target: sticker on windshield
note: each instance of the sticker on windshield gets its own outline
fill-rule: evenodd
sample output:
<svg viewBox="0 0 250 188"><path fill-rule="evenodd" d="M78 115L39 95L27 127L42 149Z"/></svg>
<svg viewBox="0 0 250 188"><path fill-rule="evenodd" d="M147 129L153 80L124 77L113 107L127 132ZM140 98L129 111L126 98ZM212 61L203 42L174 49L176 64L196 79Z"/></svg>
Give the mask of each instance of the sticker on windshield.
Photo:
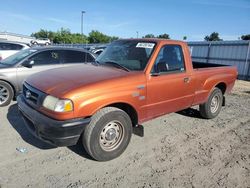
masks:
<svg viewBox="0 0 250 188"><path fill-rule="evenodd" d="M153 43L139 43L135 46L138 48L148 48L152 49L153 48L155 44Z"/></svg>

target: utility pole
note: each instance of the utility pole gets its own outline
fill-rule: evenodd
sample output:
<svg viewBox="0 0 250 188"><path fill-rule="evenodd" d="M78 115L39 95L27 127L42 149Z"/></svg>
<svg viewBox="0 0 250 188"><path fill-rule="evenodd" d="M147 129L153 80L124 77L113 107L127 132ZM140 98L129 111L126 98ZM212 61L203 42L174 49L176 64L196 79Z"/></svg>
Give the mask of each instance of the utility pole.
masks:
<svg viewBox="0 0 250 188"><path fill-rule="evenodd" d="M87 12L84 11L81 11L81 35L83 35L83 14Z"/></svg>
<svg viewBox="0 0 250 188"><path fill-rule="evenodd" d="M139 37L139 33L140 32L136 31L137 35L137 39Z"/></svg>

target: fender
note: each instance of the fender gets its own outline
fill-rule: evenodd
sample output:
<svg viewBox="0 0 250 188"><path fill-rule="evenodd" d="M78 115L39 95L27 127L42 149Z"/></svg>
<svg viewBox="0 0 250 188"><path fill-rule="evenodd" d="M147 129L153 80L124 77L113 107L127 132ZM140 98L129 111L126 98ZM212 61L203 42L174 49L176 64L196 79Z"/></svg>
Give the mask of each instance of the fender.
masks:
<svg viewBox="0 0 250 188"><path fill-rule="evenodd" d="M229 68L228 70L225 70L224 73L218 72L218 73L213 71L209 72L208 73L209 76L203 77L201 75L201 81L200 79L201 85L201 87L195 93L195 97L193 105L201 104L207 101L209 96L211 93L213 88L217 86L219 84L225 84L226 90L224 91L228 92L231 91L232 87L234 83L235 77L233 71L232 72Z"/></svg>
<svg viewBox="0 0 250 188"><path fill-rule="evenodd" d="M77 117L87 117L91 116L97 112L99 110L104 107L109 106L113 104L122 103L127 104L132 107L134 108L137 113L138 117L138 119L142 119L143 114L140 107L144 105L146 102L146 92L144 88L144 90L136 88L136 86L133 86L129 89L124 90L122 89L114 91L116 92L111 94L110 91L106 91L98 92L98 95L94 94L93 95L89 95L87 99L82 99L78 98L82 101L79 101L75 102L81 105L76 106L77 110L76 109L77 114L74 115Z"/></svg>

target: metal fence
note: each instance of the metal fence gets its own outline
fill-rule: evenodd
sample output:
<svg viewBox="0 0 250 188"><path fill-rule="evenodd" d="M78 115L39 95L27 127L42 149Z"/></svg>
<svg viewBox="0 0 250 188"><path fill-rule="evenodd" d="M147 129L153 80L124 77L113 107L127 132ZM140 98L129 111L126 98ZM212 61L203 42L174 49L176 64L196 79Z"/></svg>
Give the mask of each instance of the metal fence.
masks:
<svg viewBox="0 0 250 188"><path fill-rule="evenodd" d="M240 41L223 41L201 42L188 42L188 44L190 48L191 54L193 61L196 61L206 63L214 63L228 65L233 65L237 67L238 71L238 78L241 79L246 80L250 80L250 41L242 41L238 40Z"/></svg>

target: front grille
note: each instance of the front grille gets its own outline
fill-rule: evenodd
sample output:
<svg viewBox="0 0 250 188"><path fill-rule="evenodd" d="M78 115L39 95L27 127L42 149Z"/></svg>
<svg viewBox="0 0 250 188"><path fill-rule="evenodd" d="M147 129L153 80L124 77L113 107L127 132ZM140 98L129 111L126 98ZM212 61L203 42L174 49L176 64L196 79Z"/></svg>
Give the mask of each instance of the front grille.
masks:
<svg viewBox="0 0 250 188"><path fill-rule="evenodd" d="M29 100L35 103L36 105L38 101L39 94L34 91L33 88L31 91L30 87L28 90L27 86L23 85L23 94L27 101L28 100ZM30 93L29 97L28 94L28 93Z"/></svg>
<svg viewBox="0 0 250 188"><path fill-rule="evenodd" d="M33 87L26 83L24 83L23 86L23 95L25 99L25 101L29 104L34 107L37 107L41 105L43 100L46 95L46 94Z"/></svg>

